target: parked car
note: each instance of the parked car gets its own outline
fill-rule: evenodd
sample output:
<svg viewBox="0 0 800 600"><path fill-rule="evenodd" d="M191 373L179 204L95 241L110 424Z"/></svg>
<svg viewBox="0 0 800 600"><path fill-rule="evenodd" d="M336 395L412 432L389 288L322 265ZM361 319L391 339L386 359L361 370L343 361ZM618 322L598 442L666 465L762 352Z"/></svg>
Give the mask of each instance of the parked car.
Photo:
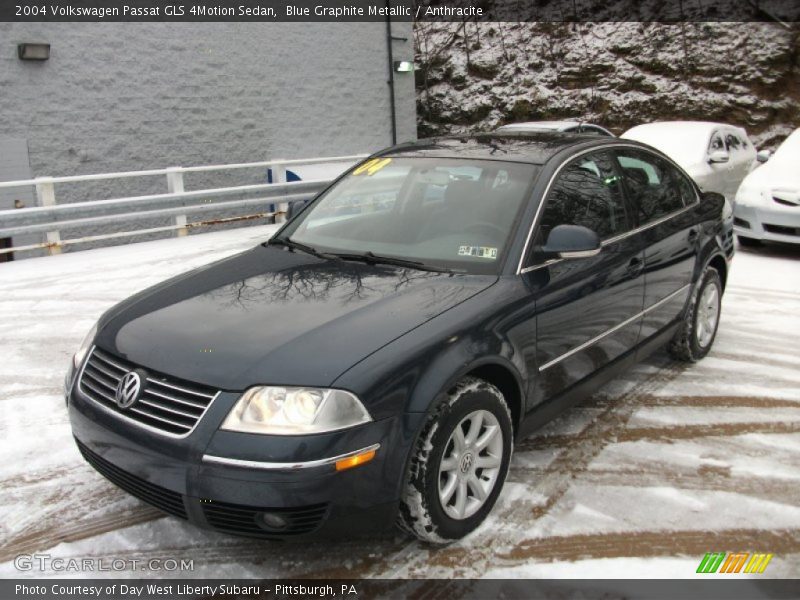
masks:
<svg viewBox="0 0 800 600"><path fill-rule="evenodd" d="M755 245L764 240L792 243L800 243L800 129L796 129L781 145L766 163L749 174L738 189L734 211L734 229L740 243L744 245Z"/></svg>
<svg viewBox="0 0 800 600"><path fill-rule="evenodd" d="M85 459L114 484L160 509L201 526L240 535L284 539L372 532L396 522L425 541L446 542L467 535L488 516L508 474L512 444L655 349L667 344L673 356L692 362L708 354L715 337L734 241L722 220L723 196L701 192L676 163L646 145L610 138L542 132L523 136L491 134L419 141L386 149L356 166L301 210L269 240L245 252L189 272L133 296L105 313L77 351L65 382L72 432Z"/></svg>
<svg viewBox="0 0 800 600"><path fill-rule="evenodd" d="M721 193L733 204L738 186L756 163L756 150L744 129L720 123L687 121L675 121L673 122L659 122L635 126L624 133L620 137L645 143L663 152L683 168L695 181L703 191L711 191Z"/></svg>
<svg viewBox="0 0 800 600"><path fill-rule="evenodd" d="M504 125L495 130L500 133L521 132L554 131L569 133L579 133L615 137L613 133L598 125L576 121L531 121Z"/></svg>

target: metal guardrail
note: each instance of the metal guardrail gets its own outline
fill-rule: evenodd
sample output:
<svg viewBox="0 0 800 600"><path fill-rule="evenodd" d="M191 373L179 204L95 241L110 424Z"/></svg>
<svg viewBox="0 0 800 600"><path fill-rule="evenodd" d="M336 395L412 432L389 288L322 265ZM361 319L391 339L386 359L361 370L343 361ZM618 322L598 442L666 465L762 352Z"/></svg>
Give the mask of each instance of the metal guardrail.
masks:
<svg viewBox="0 0 800 600"><path fill-rule="evenodd" d="M248 163L186 167L175 167L138 171L57 177L41 177L29 180L0 182L0 189L32 186L36 189L37 206L33 207L0 211L0 238L32 233L46 233L46 242L0 249L0 254L45 248L52 254L59 253L63 246L154 233L176 231L178 236L187 235L190 229L240 221L274 217L277 223L284 217L289 203L310 199L330 183L331 179L321 179L286 182L286 167L358 161L367 155L353 155L310 159L276 160ZM61 204L56 203L55 184L166 175L168 193L125 197ZM184 174L249 168L267 168L272 170L273 183L256 184L186 191L184 187ZM154 218L174 217L174 225L63 239L60 232L65 229L101 225L124 220L145 220ZM232 217L188 222L187 215L233 208L263 206L276 203L277 210ZM218 200L230 196L238 197L231 200ZM242 197L258 193L258 197Z"/></svg>

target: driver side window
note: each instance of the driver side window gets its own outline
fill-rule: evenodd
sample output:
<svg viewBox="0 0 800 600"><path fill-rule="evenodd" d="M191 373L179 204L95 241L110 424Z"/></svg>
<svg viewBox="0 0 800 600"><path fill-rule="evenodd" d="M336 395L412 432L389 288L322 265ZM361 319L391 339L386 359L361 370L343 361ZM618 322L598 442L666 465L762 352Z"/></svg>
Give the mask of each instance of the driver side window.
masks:
<svg viewBox="0 0 800 600"><path fill-rule="evenodd" d="M539 226L537 246L545 243L550 232L556 225L567 224L584 226L596 232L602 241L630 230L619 179L608 154L603 151L578 157L562 169L546 198L544 210Z"/></svg>

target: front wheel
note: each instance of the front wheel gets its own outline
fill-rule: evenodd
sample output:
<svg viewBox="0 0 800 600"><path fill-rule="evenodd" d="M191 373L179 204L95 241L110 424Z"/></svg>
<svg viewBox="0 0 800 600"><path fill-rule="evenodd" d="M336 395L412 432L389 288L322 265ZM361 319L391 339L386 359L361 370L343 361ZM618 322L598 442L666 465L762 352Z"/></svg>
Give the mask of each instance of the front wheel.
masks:
<svg viewBox="0 0 800 600"><path fill-rule="evenodd" d="M695 362L707 355L713 344L717 332L721 310L722 285L719 273L712 267L708 267L703 274L687 308L683 323L668 348L671 355L675 358L689 362Z"/></svg>
<svg viewBox="0 0 800 600"><path fill-rule="evenodd" d="M480 525L491 510L501 490L507 474L512 450L512 426L510 412L503 395L494 385L475 377L467 377L454 386L436 407L426 422L414 448L400 506L399 526L427 542L444 543L463 537Z"/></svg>

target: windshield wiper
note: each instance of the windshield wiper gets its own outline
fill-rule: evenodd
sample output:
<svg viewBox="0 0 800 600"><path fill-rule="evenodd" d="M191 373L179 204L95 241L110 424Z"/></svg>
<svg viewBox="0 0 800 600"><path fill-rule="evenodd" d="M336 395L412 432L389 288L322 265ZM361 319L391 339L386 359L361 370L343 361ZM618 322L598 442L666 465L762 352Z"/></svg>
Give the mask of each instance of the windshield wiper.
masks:
<svg viewBox="0 0 800 600"><path fill-rule="evenodd" d="M299 250L306 253L320 258L332 260L337 260L338 256L322 252L311 246L297 242L288 238L272 238L265 243L269 245L283 246L293 250Z"/></svg>
<svg viewBox="0 0 800 600"><path fill-rule="evenodd" d="M362 254L354 253L335 253L334 256L340 259L346 260L361 261L370 264L384 264L411 268L419 270L438 272L453 273L457 271L447 268L430 265L423 262L400 258L388 256L377 255L370 250Z"/></svg>

